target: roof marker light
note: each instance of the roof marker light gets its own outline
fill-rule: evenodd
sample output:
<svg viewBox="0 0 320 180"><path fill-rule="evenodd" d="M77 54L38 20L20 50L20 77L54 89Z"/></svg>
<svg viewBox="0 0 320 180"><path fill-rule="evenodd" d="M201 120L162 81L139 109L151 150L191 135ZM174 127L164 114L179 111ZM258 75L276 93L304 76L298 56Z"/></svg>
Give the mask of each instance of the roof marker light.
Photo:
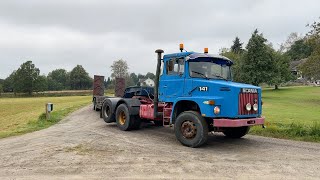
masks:
<svg viewBox="0 0 320 180"><path fill-rule="evenodd" d="M184 49L184 44L182 43L180 44L179 45L181 53Z"/></svg>

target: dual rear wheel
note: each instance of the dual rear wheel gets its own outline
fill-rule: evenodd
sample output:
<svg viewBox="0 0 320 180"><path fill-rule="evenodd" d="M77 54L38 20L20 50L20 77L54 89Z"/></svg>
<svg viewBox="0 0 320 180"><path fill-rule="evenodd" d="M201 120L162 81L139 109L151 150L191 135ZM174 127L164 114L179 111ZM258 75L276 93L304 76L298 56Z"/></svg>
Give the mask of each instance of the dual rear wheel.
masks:
<svg viewBox="0 0 320 180"><path fill-rule="evenodd" d="M103 119L106 123L116 122L116 118L114 113L113 112L111 103L107 101L106 100L103 104L101 111L101 115Z"/></svg>
<svg viewBox="0 0 320 180"><path fill-rule="evenodd" d="M134 129L138 129L140 128L141 120L137 115L130 115L128 107L124 104L121 104L117 107L116 112L116 121L117 125L120 130L126 131Z"/></svg>

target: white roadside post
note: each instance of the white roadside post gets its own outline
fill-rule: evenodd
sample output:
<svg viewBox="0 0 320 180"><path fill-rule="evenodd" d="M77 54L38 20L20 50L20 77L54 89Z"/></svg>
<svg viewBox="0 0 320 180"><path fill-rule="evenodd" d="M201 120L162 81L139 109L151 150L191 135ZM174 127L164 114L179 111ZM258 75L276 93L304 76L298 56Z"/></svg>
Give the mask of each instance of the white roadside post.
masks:
<svg viewBox="0 0 320 180"><path fill-rule="evenodd" d="M53 103L47 103L45 104L46 118L47 120L50 119L50 114L52 110L53 112Z"/></svg>

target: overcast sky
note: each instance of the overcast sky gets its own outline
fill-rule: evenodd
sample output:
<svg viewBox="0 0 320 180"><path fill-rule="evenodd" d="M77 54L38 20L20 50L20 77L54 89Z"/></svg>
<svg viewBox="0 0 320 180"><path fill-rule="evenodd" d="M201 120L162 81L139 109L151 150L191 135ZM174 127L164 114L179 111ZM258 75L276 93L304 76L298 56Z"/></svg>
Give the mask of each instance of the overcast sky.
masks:
<svg viewBox="0 0 320 180"><path fill-rule="evenodd" d="M58 68L63 68L69 71L78 64L82 65L92 77L95 74L110 76L110 66L114 60L122 58L128 62L130 72L140 73L155 72L156 58L155 49L161 48L167 53L178 52L179 43L183 43L188 51L198 51L202 52L204 47L209 47L209 53L217 54L221 48L231 46L233 40L237 35L245 44L256 27L277 49L292 31L304 34L309 30L304 26L320 17L320 0L302 0L298 1L290 0L209 0L205 1L143 0L51 0L0 0L0 78L5 78L27 60L32 60L40 70L42 75Z"/></svg>

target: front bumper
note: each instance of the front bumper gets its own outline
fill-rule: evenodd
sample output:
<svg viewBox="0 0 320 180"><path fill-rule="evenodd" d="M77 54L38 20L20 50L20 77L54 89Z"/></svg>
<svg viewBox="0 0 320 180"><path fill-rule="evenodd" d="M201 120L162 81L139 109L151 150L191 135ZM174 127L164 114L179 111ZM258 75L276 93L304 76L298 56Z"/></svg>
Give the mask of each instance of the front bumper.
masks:
<svg viewBox="0 0 320 180"><path fill-rule="evenodd" d="M259 118L255 118L241 119L213 119L213 126L216 127L239 127L246 126L263 125L265 120L264 116Z"/></svg>

